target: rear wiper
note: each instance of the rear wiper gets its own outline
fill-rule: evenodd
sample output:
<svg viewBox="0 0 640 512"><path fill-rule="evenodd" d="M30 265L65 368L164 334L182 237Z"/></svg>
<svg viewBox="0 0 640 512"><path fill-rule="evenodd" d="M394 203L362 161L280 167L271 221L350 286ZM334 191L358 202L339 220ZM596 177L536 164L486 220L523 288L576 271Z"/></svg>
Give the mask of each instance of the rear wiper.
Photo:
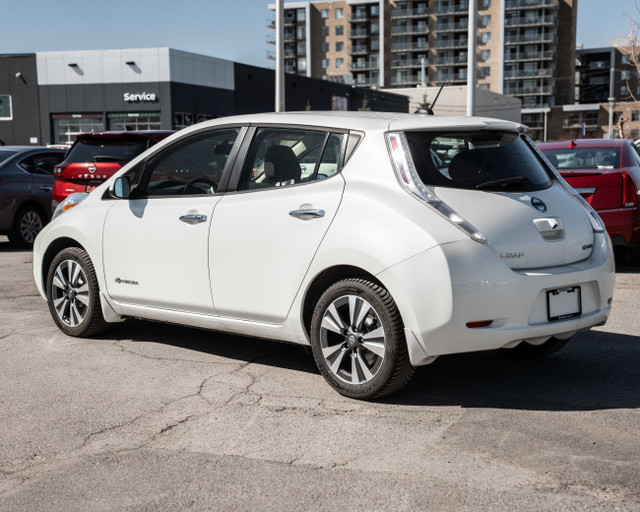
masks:
<svg viewBox="0 0 640 512"><path fill-rule="evenodd" d="M99 162L120 162L124 161L124 159L119 157L107 155L97 155L95 156L94 157L94 161Z"/></svg>
<svg viewBox="0 0 640 512"><path fill-rule="evenodd" d="M524 182L529 180L527 177L520 175L518 176L507 177L501 179L493 180L478 184L475 188L478 189L490 188L495 186L499 186L513 184L520 184Z"/></svg>

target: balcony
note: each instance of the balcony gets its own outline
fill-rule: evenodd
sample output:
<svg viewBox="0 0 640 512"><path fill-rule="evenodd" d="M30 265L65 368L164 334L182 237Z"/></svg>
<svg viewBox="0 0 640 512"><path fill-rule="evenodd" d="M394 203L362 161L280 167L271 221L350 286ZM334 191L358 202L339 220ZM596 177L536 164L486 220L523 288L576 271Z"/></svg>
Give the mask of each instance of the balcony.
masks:
<svg viewBox="0 0 640 512"><path fill-rule="evenodd" d="M392 11L391 16L392 20L393 19L420 18L429 17L429 10L426 8L418 8L416 9L396 9Z"/></svg>
<svg viewBox="0 0 640 512"><path fill-rule="evenodd" d="M555 26L557 22L557 16L539 16L537 17L525 17L509 18L505 19L505 26L509 27L532 26Z"/></svg>
<svg viewBox="0 0 640 512"><path fill-rule="evenodd" d="M266 22L265 24L266 28L273 29L275 29L275 20L267 19L264 21Z"/></svg>
<svg viewBox="0 0 640 512"><path fill-rule="evenodd" d="M285 31L284 36L284 41L287 42L295 42L296 40L296 36L295 32L291 33L286 33Z"/></svg>
<svg viewBox="0 0 640 512"><path fill-rule="evenodd" d="M296 20L295 16L285 16L284 19L284 26L293 26L296 24ZM274 29L275 27L275 20L274 22Z"/></svg>
<svg viewBox="0 0 640 512"><path fill-rule="evenodd" d="M466 83L467 81L466 74L462 75L455 73L439 73L436 78L436 85L441 85L445 82L450 85L453 84Z"/></svg>
<svg viewBox="0 0 640 512"><path fill-rule="evenodd" d="M348 33L348 38L351 39L360 39L369 37L369 33L365 30L361 29L358 29L354 30L349 30Z"/></svg>
<svg viewBox="0 0 640 512"><path fill-rule="evenodd" d="M391 86L413 86L421 84L420 76L409 76L405 77L395 77L391 79ZM427 81L428 83L428 78Z"/></svg>
<svg viewBox="0 0 640 512"><path fill-rule="evenodd" d="M541 86L537 87L505 87L504 94L508 95L523 96L550 95L553 94L553 86Z"/></svg>
<svg viewBox="0 0 640 512"><path fill-rule="evenodd" d="M371 16L369 14L367 11L359 11L351 13L348 17L348 21L352 23L355 22L363 22L369 20Z"/></svg>
<svg viewBox="0 0 640 512"><path fill-rule="evenodd" d="M544 43L556 43L557 39L556 34L546 33L542 33L535 35L529 35L507 36L505 38L505 45L521 44Z"/></svg>
<svg viewBox="0 0 640 512"><path fill-rule="evenodd" d="M351 46L348 50L349 55L365 55L369 53L369 48L365 45L353 45L355 46Z"/></svg>
<svg viewBox="0 0 640 512"><path fill-rule="evenodd" d="M429 33L429 28L427 23L418 25L402 27L392 27L391 31L391 35L397 36L406 35L425 35Z"/></svg>
<svg viewBox="0 0 640 512"><path fill-rule="evenodd" d="M458 14L468 12L469 5L467 1L460 3L456 5L437 5L435 11L436 14L441 15L454 14Z"/></svg>
<svg viewBox="0 0 640 512"><path fill-rule="evenodd" d="M404 59L400 60L393 60L391 63L391 69L415 68L421 68L421 59ZM429 60L425 59L425 66L430 66Z"/></svg>
<svg viewBox="0 0 640 512"><path fill-rule="evenodd" d="M379 76L373 76L364 74L356 75L354 82L356 86L380 86Z"/></svg>
<svg viewBox="0 0 640 512"><path fill-rule="evenodd" d="M450 32L463 31L467 31L468 27L468 20L464 19L455 23L450 22L448 23L438 23L435 28L435 32Z"/></svg>
<svg viewBox="0 0 640 512"><path fill-rule="evenodd" d="M286 73L295 74L296 72L296 66L294 65L285 65L285 71Z"/></svg>
<svg viewBox="0 0 640 512"><path fill-rule="evenodd" d="M536 78L545 78L552 77L555 72L555 68L541 68L537 70L505 70L504 75L505 79Z"/></svg>
<svg viewBox="0 0 640 512"><path fill-rule="evenodd" d="M581 129L583 122L586 129L592 128L598 128L599 124L595 121L586 119L585 121L564 119L561 126L565 129Z"/></svg>
<svg viewBox="0 0 640 512"><path fill-rule="evenodd" d="M505 62L519 62L539 60L551 60L555 59L556 54L552 51L547 51L543 52L521 52L513 54L507 54L505 57Z"/></svg>
<svg viewBox="0 0 640 512"><path fill-rule="evenodd" d="M425 51L429 49L429 45L428 41L416 41L418 42L406 43L396 43L391 45L391 52L414 51L418 51L420 50Z"/></svg>
<svg viewBox="0 0 640 512"><path fill-rule="evenodd" d="M467 47L468 43L467 39L462 39L458 40L436 40L436 48L440 49L463 48Z"/></svg>
<svg viewBox="0 0 640 512"><path fill-rule="evenodd" d="M376 60L365 60L363 61L356 61L349 64L348 69L353 72L354 71L360 71L375 70L379 69L379 62Z"/></svg>
<svg viewBox="0 0 640 512"><path fill-rule="evenodd" d="M276 39L274 36L268 35L267 34L266 39L267 44L270 44L275 45L276 43Z"/></svg>
<svg viewBox="0 0 640 512"><path fill-rule="evenodd" d="M546 8L558 8L558 0L506 0L505 5L506 10L518 9L539 8L545 7Z"/></svg>

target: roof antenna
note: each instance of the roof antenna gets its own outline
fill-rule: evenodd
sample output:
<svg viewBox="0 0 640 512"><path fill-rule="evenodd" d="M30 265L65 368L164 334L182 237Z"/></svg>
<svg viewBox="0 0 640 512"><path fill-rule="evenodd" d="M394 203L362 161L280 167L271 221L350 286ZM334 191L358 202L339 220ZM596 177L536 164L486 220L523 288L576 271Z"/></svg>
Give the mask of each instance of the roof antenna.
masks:
<svg viewBox="0 0 640 512"><path fill-rule="evenodd" d="M415 111L415 113L421 114L434 115L433 107L434 107L443 89L446 84L446 81L442 83L442 84L434 100L429 107L422 107Z"/></svg>

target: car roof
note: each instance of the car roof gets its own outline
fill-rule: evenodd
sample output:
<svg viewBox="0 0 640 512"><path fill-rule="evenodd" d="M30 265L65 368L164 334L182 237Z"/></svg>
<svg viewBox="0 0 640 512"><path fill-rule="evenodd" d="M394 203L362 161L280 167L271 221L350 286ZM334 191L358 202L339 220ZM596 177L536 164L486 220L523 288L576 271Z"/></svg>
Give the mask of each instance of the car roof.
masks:
<svg viewBox="0 0 640 512"><path fill-rule="evenodd" d="M364 131L375 130L415 130L454 129L465 130L486 129L523 130L524 126L518 123L495 119L478 117L448 116L437 116L392 112L354 111L341 112L331 111L293 112L250 114L219 118L203 123L197 126L214 126L222 124L280 124L303 125Z"/></svg>
<svg viewBox="0 0 640 512"><path fill-rule="evenodd" d="M77 139L127 139L134 138L159 140L163 139L176 132L173 130L142 130L138 131L118 131L98 132L82 133L77 136Z"/></svg>
<svg viewBox="0 0 640 512"><path fill-rule="evenodd" d="M62 151L58 149L41 146L13 145L14 146L0 146L0 151L4 151L21 152L32 150L41 150L57 152Z"/></svg>
<svg viewBox="0 0 640 512"><path fill-rule="evenodd" d="M624 145L633 142L627 139L573 139L575 140L570 140L554 142L539 143L537 144L540 149L558 149L571 147L571 143L575 144L575 147L594 148L617 147L621 147Z"/></svg>

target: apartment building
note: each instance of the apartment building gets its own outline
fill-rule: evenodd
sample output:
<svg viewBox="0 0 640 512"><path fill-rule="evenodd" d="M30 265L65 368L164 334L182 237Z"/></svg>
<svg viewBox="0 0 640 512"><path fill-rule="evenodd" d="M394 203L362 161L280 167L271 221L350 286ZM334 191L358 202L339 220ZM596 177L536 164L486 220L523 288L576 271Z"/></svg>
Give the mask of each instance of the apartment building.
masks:
<svg viewBox="0 0 640 512"><path fill-rule="evenodd" d="M464 0L335 0L285 3L285 65L288 72L365 86L398 87L467 84L469 1ZM477 78L479 87L520 98L523 106L523 121L541 130L548 107L574 101L574 71L577 0L478 0L477 33Z"/></svg>

